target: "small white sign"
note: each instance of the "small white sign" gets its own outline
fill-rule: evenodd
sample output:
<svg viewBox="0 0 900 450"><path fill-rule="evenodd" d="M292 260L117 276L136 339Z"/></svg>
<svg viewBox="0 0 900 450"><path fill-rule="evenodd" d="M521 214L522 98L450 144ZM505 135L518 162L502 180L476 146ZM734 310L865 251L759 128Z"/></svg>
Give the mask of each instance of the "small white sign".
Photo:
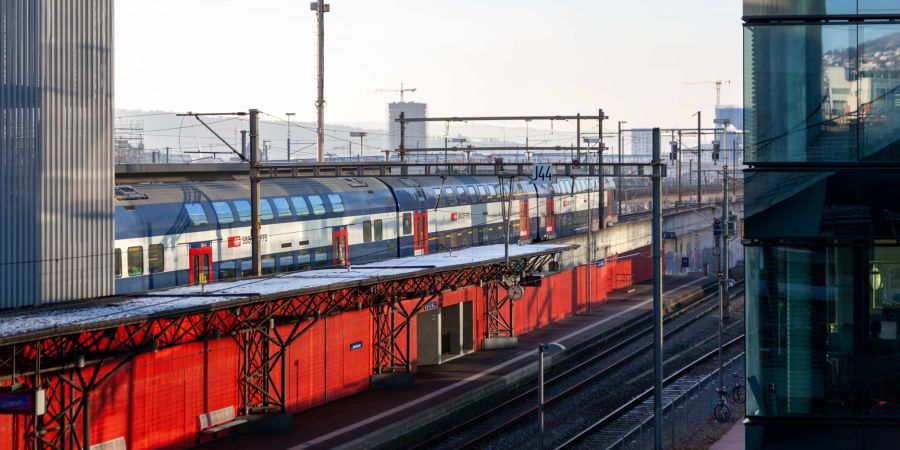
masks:
<svg viewBox="0 0 900 450"><path fill-rule="evenodd" d="M533 164L531 178L532 182L544 182L548 183L552 182L552 168L551 164Z"/></svg>

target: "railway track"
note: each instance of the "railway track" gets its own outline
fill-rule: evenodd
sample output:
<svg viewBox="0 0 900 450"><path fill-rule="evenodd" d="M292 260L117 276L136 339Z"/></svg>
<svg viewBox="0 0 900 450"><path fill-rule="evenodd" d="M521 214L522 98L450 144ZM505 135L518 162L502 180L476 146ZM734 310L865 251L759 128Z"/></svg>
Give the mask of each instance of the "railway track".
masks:
<svg viewBox="0 0 900 450"><path fill-rule="evenodd" d="M557 447L557 450L576 448L604 449L615 448L623 444L628 436L636 432L653 419L653 389L650 388L630 400L606 416L592 424ZM664 386L662 404L664 411L713 375L707 370L698 370L717 358L719 350L715 349L696 359L664 379ZM733 348L744 341L744 333L723 344L726 350Z"/></svg>
<svg viewBox="0 0 900 450"><path fill-rule="evenodd" d="M521 392L417 444L414 448L427 448L431 449L479 447L498 435L535 416L536 412L535 402L537 386L530 386ZM641 343L652 335L653 327L647 326L629 335L547 380L544 387L549 393L551 388L557 393L545 401L545 410L579 392L583 391L593 383L608 376L653 348L651 342ZM718 293L713 293L694 301L667 315L664 321L671 326L666 332L667 338L680 333L702 318L718 310ZM606 361L624 353L610 363ZM645 317L651 317L649 311ZM740 296L736 293L732 298Z"/></svg>

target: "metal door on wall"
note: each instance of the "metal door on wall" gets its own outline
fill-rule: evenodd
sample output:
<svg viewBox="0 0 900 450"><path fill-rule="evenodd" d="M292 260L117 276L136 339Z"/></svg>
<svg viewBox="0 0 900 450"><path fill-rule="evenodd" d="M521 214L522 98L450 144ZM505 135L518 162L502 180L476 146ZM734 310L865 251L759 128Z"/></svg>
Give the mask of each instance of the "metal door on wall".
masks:
<svg viewBox="0 0 900 450"><path fill-rule="evenodd" d="M528 200L526 199L524 200L520 200L519 208L520 221L519 219L520 235L520 239L525 239L529 238L530 234L530 215L528 209Z"/></svg>
<svg viewBox="0 0 900 450"><path fill-rule="evenodd" d="M546 231L544 231L548 234L554 234L555 232L554 202L554 200L551 196L546 199L546 217L545 219Z"/></svg>
<svg viewBox="0 0 900 450"><path fill-rule="evenodd" d="M192 243L189 252L189 280L190 284L201 284L213 281L212 262L212 249L208 241L200 243Z"/></svg>
<svg viewBox="0 0 900 450"><path fill-rule="evenodd" d="M338 227L333 229L333 237L332 241L333 249L333 266L345 266L349 265L349 256L348 233L346 227Z"/></svg>
<svg viewBox="0 0 900 450"><path fill-rule="evenodd" d="M427 213L416 213L414 216L414 254L415 256L428 254L428 230Z"/></svg>

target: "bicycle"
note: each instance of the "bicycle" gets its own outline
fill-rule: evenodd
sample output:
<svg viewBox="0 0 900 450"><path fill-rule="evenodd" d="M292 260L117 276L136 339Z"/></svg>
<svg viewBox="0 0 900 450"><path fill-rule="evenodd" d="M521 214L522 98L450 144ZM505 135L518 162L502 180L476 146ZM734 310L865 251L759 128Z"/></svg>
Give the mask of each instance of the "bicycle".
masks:
<svg viewBox="0 0 900 450"><path fill-rule="evenodd" d="M736 373L732 373L732 382L731 399L736 403L743 404L746 400L746 388L743 381L743 377Z"/></svg>
<svg viewBox="0 0 900 450"><path fill-rule="evenodd" d="M716 404L714 408L714 418L721 423L729 422L731 413L728 405L728 401L727 390L724 388L718 388L717 392L719 396L719 403Z"/></svg>

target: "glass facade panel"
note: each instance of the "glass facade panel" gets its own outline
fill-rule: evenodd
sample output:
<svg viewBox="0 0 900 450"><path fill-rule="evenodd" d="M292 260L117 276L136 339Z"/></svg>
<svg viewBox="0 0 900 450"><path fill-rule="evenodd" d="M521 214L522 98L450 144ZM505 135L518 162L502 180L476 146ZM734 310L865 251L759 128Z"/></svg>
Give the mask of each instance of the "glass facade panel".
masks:
<svg viewBox="0 0 900 450"><path fill-rule="evenodd" d="M900 352L898 348L898 323L900 319L900 247L849 245L792 246L758 246L746 248L747 280L747 413L751 416L826 415L836 416L861 415L900 416Z"/></svg>
<svg viewBox="0 0 900 450"><path fill-rule="evenodd" d="M842 15L855 14L857 11L857 0L744 0L744 16L786 16L809 15ZM859 0L864 3L867 0Z"/></svg>
<svg viewBox="0 0 900 450"><path fill-rule="evenodd" d="M839 173L831 172L782 172L748 171L745 175L745 238L820 238L851 237L859 235L858 224L860 213L856 172Z"/></svg>
<svg viewBox="0 0 900 450"><path fill-rule="evenodd" d="M895 14L900 13L900 4L898 4L896 0L858 0L858 14Z"/></svg>
<svg viewBox="0 0 900 450"><path fill-rule="evenodd" d="M857 25L792 25L788 26L745 26L745 137L747 145L746 161L758 163L775 162L853 162L857 160L856 118L857 106L853 94L857 89L857 63L856 59Z"/></svg>
<svg viewBox="0 0 900 450"><path fill-rule="evenodd" d="M859 106L860 159L866 162L892 162L900 161L900 25L860 25L859 30L859 67L857 99Z"/></svg>

